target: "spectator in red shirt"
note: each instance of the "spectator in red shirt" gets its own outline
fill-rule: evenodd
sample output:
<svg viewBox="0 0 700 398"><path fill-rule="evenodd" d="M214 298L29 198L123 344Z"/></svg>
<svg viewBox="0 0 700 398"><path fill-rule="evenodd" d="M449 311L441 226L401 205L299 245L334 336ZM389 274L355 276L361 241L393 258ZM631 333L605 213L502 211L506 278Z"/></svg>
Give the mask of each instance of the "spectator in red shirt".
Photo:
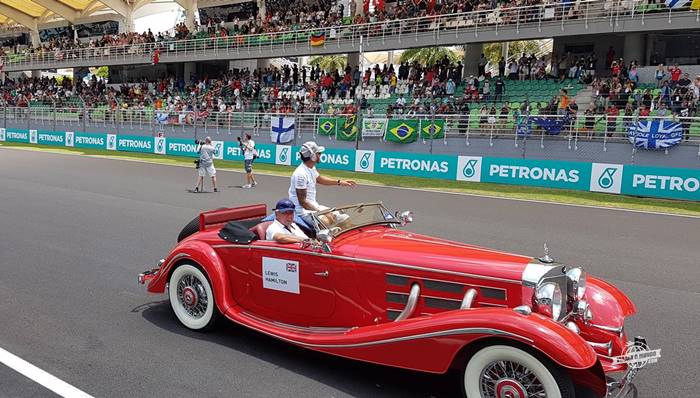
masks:
<svg viewBox="0 0 700 398"><path fill-rule="evenodd" d="M648 117L650 114L650 110L644 105L643 104L640 108L639 113L639 117Z"/></svg>
<svg viewBox="0 0 700 398"><path fill-rule="evenodd" d="M671 88L675 88L675 87L680 79L681 75L682 75L682 71L677 64L673 67L669 67L669 71L671 76L671 82L670 84Z"/></svg>

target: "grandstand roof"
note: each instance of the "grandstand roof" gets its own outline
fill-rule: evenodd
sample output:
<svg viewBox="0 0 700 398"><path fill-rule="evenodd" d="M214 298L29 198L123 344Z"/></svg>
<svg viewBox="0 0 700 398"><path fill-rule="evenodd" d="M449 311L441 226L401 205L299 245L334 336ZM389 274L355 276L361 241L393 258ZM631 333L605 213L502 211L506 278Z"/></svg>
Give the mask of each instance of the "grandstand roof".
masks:
<svg viewBox="0 0 700 398"><path fill-rule="evenodd" d="M0 0L0 23L3 25L20 25L32 30L36 30L40 24L57 21L64 20L73 24L77 23L80 19L94 14L99 11L108 10L120 14L119 11L126 12L128 5L124 0L105 0L104 2L87 0ZM114 9L104 3L114 3Z"/></svg>
<svg viewBox="0 0 700 398"><path fill-rule="evenodd" d="M31 30L35 30L45 24L49 23L66 21L72 24L91 22L89 17L102 14L112 14L116 18L127 17L140 7L151 2L153 0L0 0L0 28L6 28L14 26L20 26Z"/></svg>

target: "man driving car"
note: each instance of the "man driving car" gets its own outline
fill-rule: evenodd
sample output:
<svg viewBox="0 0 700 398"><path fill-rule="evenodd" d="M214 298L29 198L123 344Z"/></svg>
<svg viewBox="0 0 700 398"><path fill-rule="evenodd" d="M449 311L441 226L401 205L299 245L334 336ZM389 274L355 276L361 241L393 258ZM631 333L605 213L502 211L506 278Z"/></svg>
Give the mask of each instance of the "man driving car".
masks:
<svg viewBox="0 0 700 398"><path fill-rule="evenodd" d="M266 240L273 240L281 244L306 242L310 240L308 236L299 228L294 221L295 209L295 205L288 199L282 199L278 201L274 210L275 214L275 221L266 229Z"/></svg>

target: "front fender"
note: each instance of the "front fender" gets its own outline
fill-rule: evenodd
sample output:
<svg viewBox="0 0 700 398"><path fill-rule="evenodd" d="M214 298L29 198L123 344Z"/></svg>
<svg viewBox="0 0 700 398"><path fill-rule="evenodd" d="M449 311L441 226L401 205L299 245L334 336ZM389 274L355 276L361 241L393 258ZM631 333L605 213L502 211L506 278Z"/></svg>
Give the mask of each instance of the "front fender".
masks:
<svg viewBox="0 0 700 398"><path fill-rule="evenodd" d="M636 307L632 301L621 291L613 285L603 280L589 276L586 290L585 297L591 307L592 312L594 316L592 322L601 325L611 327L621 327L624 323L625 318L636 313Z"/></svg>
<svg viewBox="0 0 700 398"><path fill-rule="evenodd" d="M227 272L222 260L211 246L201 241L195 240L187 240L182 242L172 250L168 257L166 258L157 275L148 285L147 290L151 293L164 293L170 275L173 269L179 264L184 261L188 261L193 262L200 266L210 281L215 297L215 301L220 312L225 313L233 304L231 300L232 295Z"/></svg>
<svg viewBox="0 0 700 398"><path fill-rule="evenodd" d="M588 369L597 363L596 353L583 339L560 324L537 314L523 315L506 308L477 308L472 309L448 311L430 316L424 316L393 322L355 328L343 333L316 333L291 329L242 317L236 320L249 327L305 347L341 356L380 364L433 373L444 373L458 360L460 354L489 338L505 339L532 347L560 366L571 370Z"/></svg>
<svg viewBox="0 0 700 398"><path fill-rule="evenodd" d="M561 324L539 314L533 313L525 315L516 312L511 309L498 309L487 308L481 309L459 310L464 313L458 315L459 323L507 332L503 337L514 339L526 344L550 358L553 362L565 368L572 369L587 369L595 365L597 361L597 355L590 345L585 342L582 338Z"/></svg>

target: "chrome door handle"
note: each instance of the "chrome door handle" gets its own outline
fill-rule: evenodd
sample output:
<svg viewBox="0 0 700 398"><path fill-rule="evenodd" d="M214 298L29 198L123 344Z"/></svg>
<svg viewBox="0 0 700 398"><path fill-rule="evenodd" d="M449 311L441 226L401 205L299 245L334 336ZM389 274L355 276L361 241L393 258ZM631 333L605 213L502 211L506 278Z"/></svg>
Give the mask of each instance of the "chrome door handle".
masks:
<svg viewBox="0 0 700 398"><path fill-rule="evenodd" d="M328 277L329 273L328 271L323 271L325 272L320 272L314 273L314 275L324 277Z"/></svg>

